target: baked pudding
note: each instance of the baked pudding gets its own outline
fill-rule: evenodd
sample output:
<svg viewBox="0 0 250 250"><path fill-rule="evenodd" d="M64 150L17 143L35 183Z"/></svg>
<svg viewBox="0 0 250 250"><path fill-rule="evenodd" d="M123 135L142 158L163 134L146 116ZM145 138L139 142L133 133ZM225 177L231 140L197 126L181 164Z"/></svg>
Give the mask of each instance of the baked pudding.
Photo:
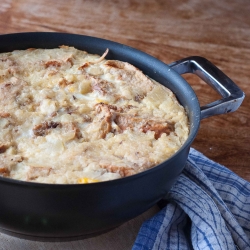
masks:
<svg viewBox="0 0 250 250"><path fill-rule="evenodd" d="M189 133L188 117L184 109L170 90L146 76L138 69L126 62L105 59L108 49L102 56L90 54L72 47L63 46L53 49L34 49L20 50L0 54L0 176L26 181L45 183L58 183L62 184L89 183L116 179L138 173L155 166L172 156L185 142Z"/></svg>

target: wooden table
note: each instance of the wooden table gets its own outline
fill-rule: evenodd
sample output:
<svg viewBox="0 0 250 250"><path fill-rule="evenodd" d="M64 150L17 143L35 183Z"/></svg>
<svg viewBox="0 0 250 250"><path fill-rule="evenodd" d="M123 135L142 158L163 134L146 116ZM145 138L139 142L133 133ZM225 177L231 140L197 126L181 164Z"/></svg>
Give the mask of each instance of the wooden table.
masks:
<svg viewBox="0 0 250 250"><path fill-rule="evenodd" d="M246 180L250 181L250 41L250 0L233 0L209 1L189 0L173 1L159 0L155 1L147 0L118 0L114 1L96 0L39 1L31 0L0 0L0 34L19 32L40 31L75 33L99 37L111 40L131 46L154 56L168 64L179 59L193 55L203 56L212 62L237 83L240 88L245 92L246 97L241 107L234 113L209 118L202 120L199 132L192 146L210 158L228 167ZM0 234L0 249L130 249L142 222L157 211L157 207L151 210L117 229L107 234L90 239L81 241L64 243L43 243L21 240ZM191 75L184 76L194 89L202 105L218 99L218 94L195 76Z"/></svg>

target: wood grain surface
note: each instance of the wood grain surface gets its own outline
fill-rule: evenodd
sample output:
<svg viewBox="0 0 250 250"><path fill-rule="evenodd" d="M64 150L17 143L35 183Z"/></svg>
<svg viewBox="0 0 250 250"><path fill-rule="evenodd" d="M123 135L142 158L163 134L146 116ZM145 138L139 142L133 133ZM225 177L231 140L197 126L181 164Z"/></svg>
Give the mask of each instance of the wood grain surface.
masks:
<svg viewBox="0 0 250 250"><path fill-rule="evenodd" d="M250 0L223 0L217 1L209 0L205 1L193 0L154 0L116 0L112 1L98 0L37 1L33 0L0 0L0 34L21 32L40 31L75 33L104 38L128 45L143 51L156 57L167 64L188 56L197 55L205 57L218 67L226 74L245 92L246 96L242 106L234 113L212 117L202 120L199 132L192 146L213 160L224 165L246 180L250 181L250 33ZM102 245L102 249L130 249L139 229L137 217L137 223L130 222L109 234L89 240L81 241L77 243L62 243L58 245L31 242L26 244L14 238L0 234L0 249L97 249ZM219 95L197 77L192 75L183 76L191 85L197 94L199 100L202 105L218 99ZM114 238L119 238L118 243L105 245L105 239L109 242ZM122 229L126 234L120 235ZM138 221L142 222L142 216Z"/></svg>

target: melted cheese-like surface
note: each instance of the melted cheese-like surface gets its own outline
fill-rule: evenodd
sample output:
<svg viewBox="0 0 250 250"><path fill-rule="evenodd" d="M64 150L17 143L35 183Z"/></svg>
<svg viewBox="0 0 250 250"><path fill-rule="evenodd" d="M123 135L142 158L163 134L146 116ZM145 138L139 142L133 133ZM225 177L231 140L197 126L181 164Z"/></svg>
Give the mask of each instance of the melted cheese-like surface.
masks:
<svg viewBox="0 0 250 250"><path fill-rule="evenodd" d="M31 49L0 54L0 175L20 180L47 183L86 183L116 179L143 171L160 163L174 154L185 142L189 133L188 120L184 109L171 91L146 76L139 70L128 63L112 60L106 60L98 55L94 55L66 46L54 49Z"/></svg>

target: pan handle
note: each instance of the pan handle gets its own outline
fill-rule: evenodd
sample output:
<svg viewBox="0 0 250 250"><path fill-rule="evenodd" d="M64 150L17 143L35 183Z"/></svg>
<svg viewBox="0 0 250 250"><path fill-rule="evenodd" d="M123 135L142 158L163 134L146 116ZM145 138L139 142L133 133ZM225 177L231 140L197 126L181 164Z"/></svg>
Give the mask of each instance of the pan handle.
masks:
<svg viewBox="0 0 250 250"><path fill-rule="evenodd" d="M223 98L219 100L213 102L201 107L201 119L216 115L232 112L238 109L242 102L245 96L244 92L228 77L220 70L205 58L197 56L192 56L169 64L170 67L175 70L179 74L192 73L198 76L205 82L217 91Z"/></svg>

